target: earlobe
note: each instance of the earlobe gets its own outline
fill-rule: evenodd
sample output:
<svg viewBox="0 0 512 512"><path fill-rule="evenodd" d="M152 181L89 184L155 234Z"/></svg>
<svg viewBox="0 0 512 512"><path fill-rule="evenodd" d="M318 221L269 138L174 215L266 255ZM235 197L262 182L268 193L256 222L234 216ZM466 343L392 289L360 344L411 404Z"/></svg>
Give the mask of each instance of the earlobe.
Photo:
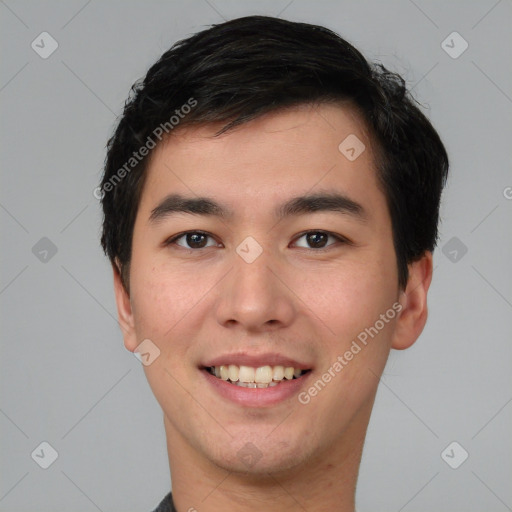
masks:
<svg viewBox="0 0 512 512"><path fill-rule="evenodd" d="M423 330L428 316L427 299L427 294L432 278L432 253L428 251L419 259L409 265L409 276L406 288L402 293L399 300L402 307L396 321L395 329L392 341L392 348L402 350L410 347L417 339Z"/></svg>
<svg viewBox="0 0 512 512"><path fill-rule="evenodd" d="M123 334L124 340L124 344L127 350L133 352L137 346L133 314L131 303L129 295L124 286L117 266L113 264L113 276L115 296L117 308L119 324Z"/></svg>

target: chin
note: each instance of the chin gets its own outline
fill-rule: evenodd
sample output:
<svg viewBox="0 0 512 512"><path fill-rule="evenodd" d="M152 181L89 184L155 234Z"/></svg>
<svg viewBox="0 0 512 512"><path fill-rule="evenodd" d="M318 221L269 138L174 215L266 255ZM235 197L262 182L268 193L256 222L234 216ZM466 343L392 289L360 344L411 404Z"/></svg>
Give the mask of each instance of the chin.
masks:
<svg viewBox="0 0 512 512"><path fill-rule="evenodd" d="M217 466L229 472L257 477L268 478L269 474L277 474L292 471L303 463L309 456L310 451L303 441L291 443L289 434L287 433L287 440L273 439L266 434L258 436L244 436L243 440L234 438L229 442L229 446L221 447L225 452L208 453L212 450L207 448L206 456Z"/></svg>

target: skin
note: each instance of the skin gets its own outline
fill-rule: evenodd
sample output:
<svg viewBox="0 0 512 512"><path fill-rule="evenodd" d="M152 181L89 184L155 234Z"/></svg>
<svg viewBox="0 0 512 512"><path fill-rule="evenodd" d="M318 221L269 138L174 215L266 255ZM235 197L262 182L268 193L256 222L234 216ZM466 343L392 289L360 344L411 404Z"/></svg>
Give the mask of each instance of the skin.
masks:
<svg viewBox="0 0 512 512"><path fill-rule="evenodd" d="M357 112L348 106L325 104L317 106L305 105L265 115L219 137L212 137L220 125L181 128L153 151L135 223L128 295L114 267L114 283L119 317L127 350L133 351L147 337L160 349L160 356L144 370L152 390L163 409L175 505L178 511L288 511L292 510L353 512L355 489L362 448L379 381L391 348L404 349L415 343L428 318L426 298L432 275L432 256L429 252L409 266L410 276L406 290L399 289L391 222L384 195L377 184L372 143ZM300 404L296 395L272 407L243 407L227 400L205 383L197 366L208 358L244 349L251 353L278 352L311 365L310 384L320 378L365 328L370 327L398 301L403 309L307 404ZM342 193L365 207L365 220L335 212L316 212L275 221L274 208L294 196L327 190ZM211 197L234 210L230 219L180 213L153 224L148 220L153 210L168 193ZM189 249L183 237L177 245L164 245L171 236L196 229L210 233L206 248ZM247 236L253 236L264 252L250 265L234 251ZM367 147L352 163L337 148L349 134L355 134ZM311 246L302 234L307 231L326 231L345 237L350 243L327 239L323 250ZM237 454L250 441L262 456L249 468Z"/></svg>

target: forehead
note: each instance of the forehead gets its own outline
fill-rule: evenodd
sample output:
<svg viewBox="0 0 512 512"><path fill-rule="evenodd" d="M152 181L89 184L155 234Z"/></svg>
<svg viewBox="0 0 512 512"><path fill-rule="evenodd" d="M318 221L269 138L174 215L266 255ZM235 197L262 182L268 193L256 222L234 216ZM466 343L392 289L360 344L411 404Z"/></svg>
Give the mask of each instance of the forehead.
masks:
<svg viewBox="0 0 512 512"><path fill-rule="evenodd" d="M318 189L338 191L342 193L379 201L383 199L377 184L372 144L364 122L353 107L330 104L316 105L303 105L267 114L216 137L216 133L223 125L213 124L176 129L168 139L154 149L148 165L146 180L139 209L149 210L164 196L172 192L193 196L207 196L220 198L234 211L255 213L268 205L281 202L283 198L314 191Z"/></svg>

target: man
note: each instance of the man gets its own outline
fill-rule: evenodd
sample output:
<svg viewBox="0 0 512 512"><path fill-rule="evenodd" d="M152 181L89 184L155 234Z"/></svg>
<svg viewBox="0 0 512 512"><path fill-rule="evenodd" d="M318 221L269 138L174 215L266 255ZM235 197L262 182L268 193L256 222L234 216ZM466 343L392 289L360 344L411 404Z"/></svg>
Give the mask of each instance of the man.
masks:
<svg viewBox="0 0 512 512"><path fill-rule="evenodd" d="M112 263L119 320L127 350L139 352L150 385L163 410L173 491L159 504L158 511L353 511L357 476L365 435L379 381L391 348L404 349L415 343L425 324L441 192L446 179L449 161L439 136L408 95L402 79L380 66L369 64L357 50L326 28L254 15L220 24L177 43L153 65L142 82L135 85L109 146L100 192L104 213L102 244Z"/></svg>

